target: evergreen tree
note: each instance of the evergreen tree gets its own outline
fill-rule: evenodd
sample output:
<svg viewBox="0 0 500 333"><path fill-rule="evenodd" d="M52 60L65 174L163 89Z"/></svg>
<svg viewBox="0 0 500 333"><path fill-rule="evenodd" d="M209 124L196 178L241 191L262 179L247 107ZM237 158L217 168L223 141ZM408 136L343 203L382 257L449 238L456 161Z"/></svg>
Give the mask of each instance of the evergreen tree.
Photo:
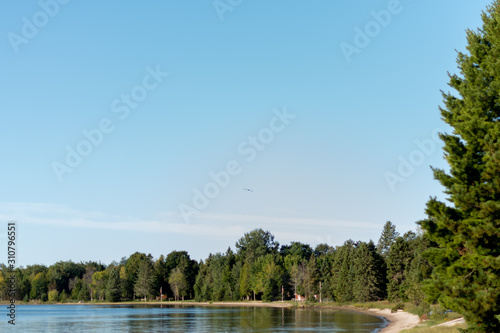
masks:
<svg viewBox="0 0 500 333"><path fill-rule="evenodd" d="M347 240L336 252L336 258L335 262L336 270L333 277L334 295L337 302L349 302L354 299L353 290L354 273L353 254L355 248L357 244L351 240Z"/></svg>
<svg viewBox="0 0 500 333"><path fill-rule="evenodd" d="M195 300L198 301L205 301L209 300L210 294L209 286L206 282L206 281L208 277L208 265L202 262L200 262L199 267L199 271L196 277L196 280L194 286L194 290Z"/></svg>
<svg viewBox="0 0 500 333"><path fill-rule="evenodd" d="M232 290L232 300L236 301L240 299L241 295L240 294L240 286L239 281L240 283L240 274L242 269L242 265L241 261L237 261L233 266L231 272L231 279L233 283Z"/></svg>
<svg viewBox="0 0 500 333"><path fill-rule="evenodd" d="M90 289L85 281L81 280L81 285L77 298L80 301L87 301L91 300L90 293Z"/></svg>
<svg viewBox="0 0 500 333"><path fill-rule="evenodd" d="M331 286L332 268L334 260L335 253L333 249L329 247L327 251L319 251L319 244L315 250L316 254L320 253L317 259L318 261L317 265L318 267L318 279L320 283L321 287L319 291L322 295L322 299L326 300L329 298L333 298L333 295L331 291L332 287Z"/></svg>
<svg viewBox="0 0 500 333"><path fill-rule="evenodd" d="M143 253L136 252L127 259L125 266L125 276L121 275L122 283L124 287L122 291L122 298L127 299L134 299L134 288L136 284L138 276L140 265L145 261L149 261L152 259L152 255L147 255Z"/></svg>
<svg viewBox="0 0 500 333"><path fill-rule="evenodd" d="M119 274L120 267L119 267L114 266L110 271L106 288L106 300L109 302L115 302L120 301L121 297L121 293L120 272Z"/></svg>
<svg viewBox="0 0 500 333"><path fill-rule="evenodd" d="M388 220L385 224L383 229L379 240L377 246L377 250L380 255L385 258L387 258L387 256L391 247L399 236L399 234L396 230L396 226L389 221Z"/></svg>
<svg viewBox="0 0 500 333"><path fill-rule="evenodd" d="M147 297L153 295L154 272L150 260L143 260L139 266L137 280L134 286L134 291L135 295L140 297L144 297L147 302Z"/></svg>
<svg viewBox="0 0 500 333"><path fill-rule="evenodd" d="M228 301L230 300L239 299L238 295L235 295L235 291L236 289L235 284L237 280L233 275L233 268L236 262L236 256L229 247L225 255L224 265L222 275L222 281L225 289L224 292L224 300Z"/></svg>
<svg viewBox="0 0 500 333"><path fill-rule="evenodd" d="M413 257L409 241L403 237L398 237L393 245L392 245L387 257L387 275L388 279L387 290L387 296L390 301L407 301L407 296L406 271L410 264Z"/></svg>
<svg viewBox="0 0 500 333"><path fill-rule="evenodd" d="M425 296L422 289L424 280L430 278L432 270L432 267L428 261L428 260L423 257L423 253L432 246L431 242L426 238L424 234L420 234L412 243L411 250L413 254L411 262L407 269L406 275L407 285L406 295L409 301L416 305L420 305L424 302Z"/></svg>
<svg viewBox="0 0 500 333"><path fill-rule="evenodd" d="M158 291L161 289L164 295L167 294L168 296L168 284L166 280L167 272L165 263L165 259L163 255L161 255L154 263L153 268L155 277L154 280L154 290Z"/></svg>
<svg viewBox="0 0 500 333"><path fill-rule="evenodd" d="M444 142L445 157L450 167L450 172L434 168L434 176L444 187L451 205L447 205L434 197L429 200L426 211L430 219L421 222L422 228L427 231L428 237L440 246L428 251L428 258L435 266L432 279L426 292L442 304L464 315L472 332L500 332L500 322L496 316L500 313L500 139L500 68L498 60L500 56L500 1L496 0L482 15L483 25L482 29L467 31L468 53L458 53L457 61L460 75L450 75L449 85L457 91L459 96L443 92L444 106L441 110L442 119L453 128L453 133L439 135Z"/></svg>
<svg viewBox="0 0 500 333"><path fill-rule="evenodd" d="M365 302L378 300L383 297L385 286L385 277L383 273L385 272L385 263L376 250L374 243L371 241L368 243L361 243L354 252L354 258L353 262L355 275L353 293L355 300L359 302Z"/></svg>

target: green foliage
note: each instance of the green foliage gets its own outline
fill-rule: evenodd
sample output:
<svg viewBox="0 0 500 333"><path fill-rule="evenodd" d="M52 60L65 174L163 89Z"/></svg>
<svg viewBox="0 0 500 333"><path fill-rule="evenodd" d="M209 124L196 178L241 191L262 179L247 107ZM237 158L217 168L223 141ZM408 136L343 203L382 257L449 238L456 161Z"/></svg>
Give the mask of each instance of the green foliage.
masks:
<svg viewBox="0 0 500 333"><path fill-rule="evenodd" d="M283 269L281 266L281 257L278 255L269 254L258 259L262 261L261 265L261 269L260 273L258 277L261 279L262 291L262 300L269 301L276 300L281 298L281 287L283 283Z"/></svg>
<svg viewBox="0 0 500 333"><path fill-rule="evenodd" d="M121 297L121 293L120 272L119 274L120 267L114 267L110 270L105 293L106 297L106 301L111 302L116 302L120 301Z"/></svg>
<svg viewBox="0 0 500 333"><path fill-rule="evenodd" d="M387 288L388 297L389 301L407 301L407 296L406 291L407 287L405 270L410 264L413 257L409 242L404 237L398 237L388 253L387 260L388 283Z"/></svg>
<svg viewBox="0 0 500 333"><path fill-rule="evenodd" d="M247 261L242 267L240 272L239 281L239 292L240 296L245 298L248 300L251 294L250 285L250 265Z"/></svg>
<svg viewBox="0 0 500 333"><path fill-rule="evenodd" d="M9 299L8 298L8 281L7 283L8 276L5 276L3 272L0 269L0 299L5 300Z"/></svg>
<svg viewBox="0 0 500 333"><path fill-rule="evenodd" d="M168 254L165 260L165 272L164 270L165 283L163 283L163 288L164 294L168 294L172 295L173 293L168 283L168 279L171 273L175 268L179 267L184 275L187 283L187 286L185 291L185 295L191 297L194 293L193 287L196 281L196 277L199 268L197 262L191 259L189 255L186 251L173 251Z"/></svg>
<svg viewBox="0 0 500 333"><path fill-rule="evenodd" d="M63 290L60 295L59 297L59 301L62 303L66 303L68 299L68 296L65 290Z"/></svg>
<svg viewBox="0 0 500 333"><path fill-rule="evenodd" d="M180 267L176 267L172 272L168 280L170 286L174 293L175 298L176 302L178 300L180 295L185 295L185 291L187 287L187 283L186 278Z"/></svg>
<svg viewBox="0 0 500 333"><path fill-rule="evenodd" d="M458 96L443 92L444 106L441 110L442 119L453 128L453 133L439 135L444 143L445 156L450 168L450 172L434 168L434 176L445 188L451 206L432 197L427 204L428 219L420 223L430 239L440 246L427 251L427 258L435 266L432 277L425 290L431 300L438 300L443 306L464 314L471 332L500 332L500 323L496 315L500 314L500 235L500 155L500 67L497 62L500 57L500 2L495 0L482 16L484 26L476 31L467 30L467 54L459 52L457 59L460 75L450 75L449 85L458 92Z"/></svg>
<svg viewBox="0 0 500 333"><path fill-rule="evenodd" d="M47 271L47 279L55 284L55 288L60 291L64 290L69 292L69 283L70 279L76 277L76 276L81 277L85 272L85 266L82 264L77 264L70 261L64 262L65 261L60 261L49 267Z"/></svg>
<svg viewBox="0 0 500 333"><path fill-rule="evenodd" d="M403 303L397 303L396 305L391 308L392 313L393 312L397 312L399 310L404 310L405 306L405 304Z"/></svg>
<svg viewBox="0 0 500 333"><path fill-rule="evenodd" d="M59 294L57 290L52 290L48 292L48 301L53 302L58 302L59 300Z"/></svg>
<svg viewBox="0 0 500 333"><path fill-rule="evenodd" d="M316 246L314 250L314 254L316 257L325 256L329 255L330 254L334 251L334 248L333 247L328 245L329 244L321 243Z"/></svg>
<svg viewBox="0 0 500 333"><path fill-rule="evenodd" d="M291 242L291 244L289 245L282 245L280 251L281 255L284 257L288 255L296 256L302 258L300 259L309 260L313 254L313 251L310 245L301 243L299 242Z"/></svg>
<svg viewBox="0 0 500 333"><path fill-rule="evenodd" d="M246 261L253 262L259 257L271 253L276 253L280 244L274 241L274 236L269 231L265 231L261 229L256 229L246 234L241 238L240 238L236 244L237 253L241 257L243 262Z"/></svg>
<svg viewBox="0 0 500 333"><path fill-rule="evenodd" d="M410 265L406 267L405 273L406 277L406 298L415 305L425 307L429 305L425 301L425 295L422 289L423 282L431 277L432 267L426 258L424 258L423 253L428 249L432 247L433 245L424 234L422 234L414 239L411 244L412 252L412 259Z"/></svg>
<svg viewBox="0 0 500 333"><path fill-rule="evenodd" d="M95 272L92 276L92 283L90 284L92 292L93 298L95 298L99 300L99 301L103 301L105 299L106 293L106 289L108 282L108 271L102 271L98 272Z"/></svg>
<svg viewBox="0 0 500 333"><path fill-rule="evenodd" d="M353 255L357 244L351 240L347 240L343 245L336 250L333 267L332 278L333 294L336 301L340 303L350 302L354 300L353 287L353 283L355 276L354 260Z"/></svg>
<svg viewBox="0 0 500 333"><path fill-rule="evenodd" d="M390 249L395 242L398 237L400 233L396 232L396 226L389 221L388 220L385 224L379 240L377 246L377 250L380 255L384 258L387 258Z"/></svg>
<svg viewBox="0 0 500 333"><path fill-rule="evenodd" d="M90 292L91 292L89 287L87 286L89 285L82 280L80 283L81 283L81 286L77 295L76 299L80 301L88 301L91 299Z"/></svg>
<svg viewBox="0 0 500 333"><path fill-rule="evenodd" d="M353 296L356 302L365 302L379 300L384 296L386 287L385 278L386 280L385 273L386 269L384 260L377 252L375 246L371 240L369 243L361 243L355 248L353 262L355 279L354 277Z"/></svg>
<svg viewBox="0 0 500 333"><path fill-rule="evenodd" d="M44 272L38 272L33 278L31 283L31 287L30 298L33 299L41 299L43 294L47 295L48 287L48 281Z"/></svg>
<svg viewBox="0 0 500 333"><path fill-rule="evenodd" d="M210 299L210 289L209 291L210 284L208 280L209 274L209 266L203 263L200 263L199 268L199 272L196 278L195 285L194 284L195 300L198 301L206 301Z"/></svg>
<svg viewBox="0 0 500 333"><path fill-rule="evenodd" d="M154 278L154 273L151 262L149 258L144 260L139 264L138 271L138 275L136 281L134 285L134 292L137 297L143 297L147 299L148 296L152 296L153 292Z"/></svg>
<svg viewBox="0 0 500 333"><path fill-rule="evenodd" d="M295 293L306 297L308 304L317 301L315 295L322 294L322 301L334 299L341 302L378 300L386 295L386 267L384 259L379 255L373 242L365 243L349 240L337 249L322 243L313 250L309 245L295 241L278 249L278 244L270 233L258 229L247 234L236 243L239 250L236 254L229 248L225 253L210 254L206 260L199 263L191 259L186 251L174 251L155 260L149 255L137 252L128 258L124 257L119 264L115 262L108 267L94 262L83 263L59 262L49 267L36 265L16 270L16 282L19 289L17 298L57 301L66 302L69 298L75 301L103 301L114 302L142 297L151 298L159 294L159 288L169 297L194 299L198 301L230 301L250 299L269 301L281 300L282 292L285 300L293 298ZM414 234L407 234L404 239L408 244L408 261L397 268L407 280L415 280L414 289L418 292L422 280L428 273L420 273L430 269L421 253L425 247ZM4 275L0 269L0 286ZM421 296L411 296L416 299Z"/></svg>

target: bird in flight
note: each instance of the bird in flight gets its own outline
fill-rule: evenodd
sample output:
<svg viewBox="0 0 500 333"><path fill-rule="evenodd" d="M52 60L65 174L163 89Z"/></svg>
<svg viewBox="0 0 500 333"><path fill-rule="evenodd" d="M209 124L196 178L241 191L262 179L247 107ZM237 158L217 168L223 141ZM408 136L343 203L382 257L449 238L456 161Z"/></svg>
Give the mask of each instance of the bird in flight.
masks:
<svg viewBox="0 0 500 333"><path fill-rule="evenodd" d="M243 188L243 190L250 192L254 192L254 191L248 188Z"/></svg>

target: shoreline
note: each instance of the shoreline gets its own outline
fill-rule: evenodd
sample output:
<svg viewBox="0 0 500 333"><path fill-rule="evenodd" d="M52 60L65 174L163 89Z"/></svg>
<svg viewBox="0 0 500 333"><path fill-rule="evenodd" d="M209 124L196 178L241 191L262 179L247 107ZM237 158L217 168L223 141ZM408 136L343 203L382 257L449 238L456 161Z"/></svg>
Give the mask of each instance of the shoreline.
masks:
<svg viewBox="0 0 500 333"><path fill-rule="evenodd" d="M356 311L378 316L384 318L389 323L379 332L388 333L396 333L406 329L410 329L417 326L420 322L419 316L400 310L395 313L391 313L391 309L375 309L371 309L363 310L364 309L354 310Z"/></svg>
<svg viewBox="0 0 500 333"><path fill-rule="evenodd" d="M385 333L397 333L404 329L409 329L417 326L420 322L419 317L401 310L392 314L390 309L377 309L373 308L365 309L352 306L330 305L300 306L299 303L298 309L311 309L315 310L326 309L342 311L351 311L384 318L388 324L378 332ZM160 302L156 301L142 302L132 301L130 302L120 302L116 303L104 302L95 303L91 302L81 303L54 303L49 305L138 305L148 305L185 306L197 306L210 307L217 306L240 307L261 307L284 308L295 308L294 304L288 301L283 303L279 301L271 302L254 301L234 302L210 302L174 301ZM42 304L32 304L35 305L44 305Z"/></svg>

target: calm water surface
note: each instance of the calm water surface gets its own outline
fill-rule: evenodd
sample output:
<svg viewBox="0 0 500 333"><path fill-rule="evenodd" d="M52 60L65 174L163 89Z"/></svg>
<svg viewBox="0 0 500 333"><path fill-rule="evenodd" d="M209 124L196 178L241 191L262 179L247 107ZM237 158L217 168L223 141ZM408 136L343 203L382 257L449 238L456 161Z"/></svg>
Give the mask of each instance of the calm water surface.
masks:
<svg viewBox="0 0 500 333"><path fill-rule="evenodd" d="M258 307L227 307L157 306L135 305L112 306L102 305L18 305L16 309L16 322L15 331L24 332L62 332L67 333L88 332L228 332L376 332L387 323L384 319L374 316L353 312L325 310L272 308ZM0 323L0 331L11 331L5 317Z"/></svg>

